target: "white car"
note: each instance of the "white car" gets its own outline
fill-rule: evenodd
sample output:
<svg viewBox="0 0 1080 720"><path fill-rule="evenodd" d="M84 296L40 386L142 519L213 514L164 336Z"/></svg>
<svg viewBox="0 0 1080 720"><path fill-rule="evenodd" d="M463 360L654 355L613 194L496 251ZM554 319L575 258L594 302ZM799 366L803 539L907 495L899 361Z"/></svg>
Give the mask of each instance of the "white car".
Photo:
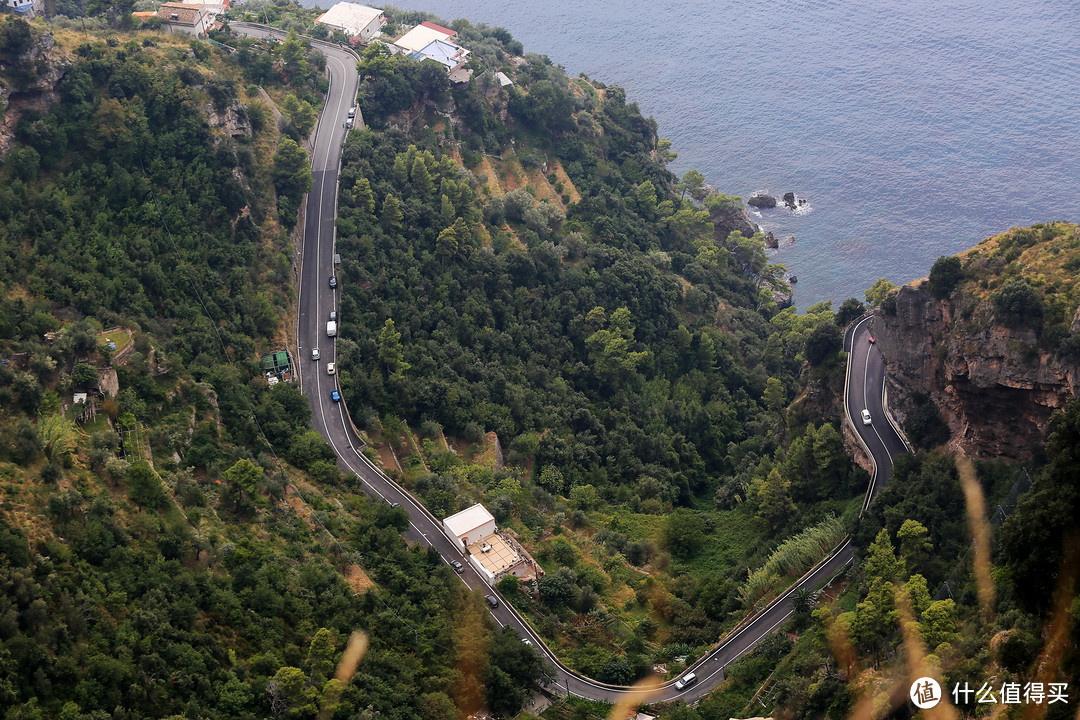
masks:
<svg viewBox="0 0 1080 720"><path fill-rule="evenodd" d="M692 672L685 675L675 683L675 688L680 691L696 683L698 679L694 672Z"/></svg>
<svg viewBox="0 0 1080 720"><path fill-rule="evenodd" d="M861 415L862 421L864 425L871 425L872 421L870 413L868 409L862 409Z"/></svg>
<svg viewBox="0 0 1080 720"><path fill-rule="evenodd" d="M333 362L329 362L327 365L327 375L334 375L336 371L336 364Z"/></svg>
<svg viewBox="0 0 1080 720"><path fill-rule="evenodd" d="M320 359L321 356L319 348L316 347L311 349L311 358L316 361Z"/></svg>

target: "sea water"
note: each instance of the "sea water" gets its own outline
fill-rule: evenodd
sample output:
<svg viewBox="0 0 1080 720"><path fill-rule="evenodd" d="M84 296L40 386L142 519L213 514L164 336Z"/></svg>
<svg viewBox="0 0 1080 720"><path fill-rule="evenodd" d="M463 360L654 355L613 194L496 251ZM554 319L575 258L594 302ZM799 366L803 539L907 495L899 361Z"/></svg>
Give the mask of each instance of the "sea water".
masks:
<svg viewBox="0 0 1080 720"><path fill-rule="evenodd" d="M880 276L900 284L926 275L936 257L955 253L1010 227L1059 219L1080 220L1080 3L1069 0L776 0L772 2L601 0L400 0L399 5L434 13L448 21L459 17L507 28L531 52L546 54L573 76L582 73L605 83L623 85L645 115L654 117L679 154L671 169L679 174L696 167L722 192L739 195L795 193L808 201L797 213L781 208L758 212L754 219L782 241L772 258L798 276L794 300L801 310L818 301L859 297Z"/></svg>

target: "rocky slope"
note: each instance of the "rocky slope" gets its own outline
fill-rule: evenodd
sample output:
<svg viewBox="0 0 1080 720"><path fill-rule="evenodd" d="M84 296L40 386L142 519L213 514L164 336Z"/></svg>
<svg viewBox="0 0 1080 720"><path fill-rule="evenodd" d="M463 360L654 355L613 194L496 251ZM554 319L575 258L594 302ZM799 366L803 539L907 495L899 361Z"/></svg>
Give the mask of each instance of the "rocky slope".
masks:
<svg viewBox="0 0 1080 720"><path fill-rule="evenodd" d="M1080 316L1075 267L1080 261L1080 235L1075 225L1057 224L1009 232L990 239L961 255L963 272L950 292L935 291L933 276L897 289L874 318L874 333L887 363L890 400L898 419L904 423L927 397L937 406L952 435L952 443L977 456L1023 458L1045 437L1051 415L1080 391L1080 367L1074 350L1080 336ZM1039 323L1006 323L998 295L1003 284L1012 278L1021 278L1041 296L1044 310Z"/></svg>

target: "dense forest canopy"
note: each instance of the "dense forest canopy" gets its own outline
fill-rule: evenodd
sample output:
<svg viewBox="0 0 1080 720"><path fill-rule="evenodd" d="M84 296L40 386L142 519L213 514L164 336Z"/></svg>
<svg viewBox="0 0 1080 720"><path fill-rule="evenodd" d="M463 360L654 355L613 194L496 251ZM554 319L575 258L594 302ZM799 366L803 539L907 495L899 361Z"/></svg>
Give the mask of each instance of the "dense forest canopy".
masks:
<svg viewBox="0 0 1080 720"><path fill-rule="evenodd" d="M450 24L472 53L470 83L451 84L440 67L369 47L361 55L359 104L369 128L351 133L343 150L337 242L343 257L338 379L375 458L440 516L480 500L531 550L547 573L533 588L507 577L497 585L568 665L606 682L629 683L665 663L673 676L852 531L860 555L831 598L796 592L792 624L727 669L724 684L700 705L655 708L666 719L742 717L767 700L777 718L837 719L865 697L885 716L911 633L918 634L945 682L986 676L1044 682L1076 677L1080 627L1074 559L1080 403L1069 404L1029 469L979 461L972 472L988 504L1010 507L990 553L972 551L963 485L967 465L939 449L942 427L919 436L926 450L896 459L891 482L868 512L858 514L868 475L851 464L842 438L842 327L865 310L858 301L784 309L784 268L770 263L760 235L732 225L742 201L707 190L701 173L671 174L672 147L621 88L566 74L544 57L526 53L506 30L460 20ZM13 18L0 22L0 78L11 93L12 136L0 173L0 705L6 718L458 718L482 708L512 717L544 676L540 658L512 632L493 627L479 594L467 593L436 551L403 542L406 512L366 498L310 423L307 401L292 383L267 384L258 357L284 346L298 210L312 180L304 148L326 87L323 55L295 34L275 44L215 34L237 51L151 32L131 32L128 4L62 2L57 11L114 29L100 35L67 29L56 37L67 58L60 78L42 26ZM1064 355L1072 350L1066 311L1009 279L994 283L994 312L1010 327L1042 326L1042 342ZM370 641L359 672L343 683L332 676L349 638L359 629ZM283 1L258 6L264 20L309 31L315 14ZM960 280L957 263L944 259L930 272L935 296L946 301ZM606 709L569 699L548 712L551 717L599 717ZM428 17L389 8L389 35ZM976 557L990 558L995 601L988 603ZM884 280L866 294L888 312L892 286ZM118 389L81 409L71 397Z"/></svg>

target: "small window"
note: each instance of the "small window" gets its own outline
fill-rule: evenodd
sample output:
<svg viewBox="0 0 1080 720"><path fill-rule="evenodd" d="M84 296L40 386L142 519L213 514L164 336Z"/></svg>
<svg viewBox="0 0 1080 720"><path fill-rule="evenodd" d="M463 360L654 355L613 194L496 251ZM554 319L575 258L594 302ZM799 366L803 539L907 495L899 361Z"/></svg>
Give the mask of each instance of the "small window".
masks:
<svg viewBox="0 0 1080 720"><path fill-rule="evenodd" d="M179 16L177 13L173 13L170 15L170 19L176 21L174 20L179 20Z"/></svg>

